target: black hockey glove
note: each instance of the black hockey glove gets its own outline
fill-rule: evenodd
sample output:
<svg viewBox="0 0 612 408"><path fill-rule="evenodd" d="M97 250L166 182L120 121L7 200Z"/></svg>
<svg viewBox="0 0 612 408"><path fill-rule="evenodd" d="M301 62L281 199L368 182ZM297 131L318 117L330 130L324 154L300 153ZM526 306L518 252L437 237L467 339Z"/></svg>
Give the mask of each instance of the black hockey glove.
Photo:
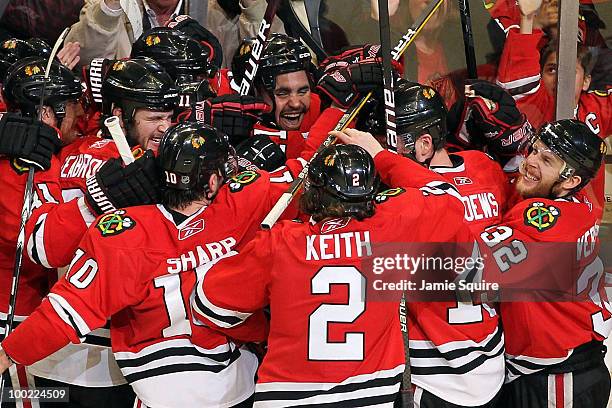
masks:
<svg viewBox="0 0 612 408"><path fill-rule="evenodd" d="M147 150L143 156L127 166L123 167L121 159L114 158L107 161L96 174L87 180L87 189L85 196L88 205L95 214L99 215L103 213L126 207L158 203L160 199L160 180L155 158L151 150Z"/></svg>
<svg viewBox="0 0 612 408"><path fill-rule="evenodd" d="M0 154L15 158L28 165L33 165L42 170L46 170L50 168L52 155L58 152L61 148L61 141L57 131L53 128L33 118L26 118L14 113L5 113L0 120Z"/></svg>
<svg viewBox="0 0 612 408"><path fill-rule="evenodd" d="M319 82L316 89L320 93L328 97L335 104L343 108L349 108L359 97L368 92L380 88L382 89L383 79L382 67L378 60L370 59L356 64L352 64L329 72L324 75Z"/></svg>
<svg viewBox="0 0 612 408"><path fill-rule="evenodd" d="M242 142L236 149L236 153L239 158L238 164L242 170L251 170L262 169L266 171L271 172L286 164L286 156L278 144L274 143L267 135L256 135Z"/></svg>
<svg viewBox="0 0 612 408"><path fill-rule="evenodd" d="M252 96L228 95L221 96L197 103L192 112L190 119L202 123L211 125L228 135L230 139L230 144L236 146L251 135L254 124L260 120L262 114L271 112L271 107L259 99Z"/></svg>

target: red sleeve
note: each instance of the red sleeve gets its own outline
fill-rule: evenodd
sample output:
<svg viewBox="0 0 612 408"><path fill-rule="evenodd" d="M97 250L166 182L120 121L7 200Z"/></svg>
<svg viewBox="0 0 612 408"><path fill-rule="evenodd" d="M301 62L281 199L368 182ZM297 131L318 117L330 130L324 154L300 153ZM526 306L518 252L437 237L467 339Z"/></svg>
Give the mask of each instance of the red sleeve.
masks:
<svg viewBox="0 0 612 408"><path fill-rule="evenodd" d="M93 222L95 218L86 205L83 197L64 203L47 203L35 210L26 225L26 241L28 255L33 261L47 268L56 268L68 265L74 254L79 242L85 233L89 225Z"/></svg>
<svg viewBox="0 0 612 408"><path fill-rule="evenodd" d="M196 284L196 292L192 305L194 314L196 318L217 329L230 337L243 341L263 341L267 332L267 322L263 314L263 308L269 304L268 294L270 262L274 260L269 231L262 231L238 254L234 252L233 255L220 260L210 268ZM243 282L248 284L237 284Z"/></svg>
<svg viewBox="0 0 612 408"><path fill-rule="evenodd" d="M42 305L5 340L10 349L7 353L26 365L45 357L69 342L80 343L85 336L93 330L104 326L108 318L126 306L135 302L142 292L137 271L157 266L152 263L148 266L146 257L136 258L125 250L120 241L116 241L116 237L102 237L99 229L93 228L86 233L66 274L54 286Z"/></svg>
<svg viewBox="0 0 612 408"><path fill-rule="evenodd" d="M420 188L433 181L447 182L442 176L407 158L391 152L387 150L384 150L375 156L374 161L382 182L390 186L409 188Z"/></svg>
<svg viewBox="0 0 612 408"><path fill-rule="evenodd" d="M336 108L329 108L324 111L313 125L305 142L304 148L300 155L300 156L306 160L310 160L312 156L326 138L330 131L334 130L334 129L344 114L344 112Z"/></svg>
<svg viewBox="0 0 612 408"><path fill-rule="evenodd" d="M16 363L24 365L30 365L44 358L65 346L71 341L71 327L65 324L55 312L46 298L41 304L29 317L16 327L6 339L2 341L2 347L5 351Z"/></svg>

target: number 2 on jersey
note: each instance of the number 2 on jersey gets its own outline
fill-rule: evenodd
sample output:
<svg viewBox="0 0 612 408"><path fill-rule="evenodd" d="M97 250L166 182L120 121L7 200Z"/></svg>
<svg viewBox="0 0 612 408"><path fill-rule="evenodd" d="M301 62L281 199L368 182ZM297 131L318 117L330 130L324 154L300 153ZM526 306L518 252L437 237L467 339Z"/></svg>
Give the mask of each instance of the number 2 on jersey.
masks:
<svg viewBox="0 0 612 408"><path fill-rule="evenodd" d="M322 304L309 316L308 339L308 360L328 361L332 360L343 361L359 361L364 359L364 333L352 332L346 332L344 341L329 341L328 327L330 323L353 323L365 310L365 292L366 282L365 278L355 266L325 266L319 270L311 280L311 291L312 295L331 294L331 285L348 285L348 299L346 304Z"/></svg>

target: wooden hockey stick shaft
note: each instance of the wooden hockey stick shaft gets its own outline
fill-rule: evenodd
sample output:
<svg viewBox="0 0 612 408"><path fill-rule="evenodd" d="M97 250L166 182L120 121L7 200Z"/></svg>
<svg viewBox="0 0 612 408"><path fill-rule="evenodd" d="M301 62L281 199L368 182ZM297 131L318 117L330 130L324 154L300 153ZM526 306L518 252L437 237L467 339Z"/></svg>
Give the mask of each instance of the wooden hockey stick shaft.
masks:
<svg viewBox="0 0 612 408"><path fill-rule="evenodd" d="M240 85L240 95L245 95L249 94L255 78L258 68L260 59L271 30L271 25L281 0L269 0L262 20L257 33L255 43L252 48L250 57L248 61L246 70Z"/></svg>
<svg viewBox="0 0 612 408"><path fill-rule="evenodd" d="M308 169L308 165L306 165L287 190L279 199L261 223L261 228L266 229L270 229L276 222L300 189L305 181ZM416 37L435 12L439 9L444 0L435 0L429 4L419 17L391 52L393 59L397 61ZM348 125L357 115L372 95L370 91L366 96L361 99L355 107L347 112L343 115L334 129L334 131L343 131ZM330 134L322 143L316 151L310 161L311 161L326 147L334 143L336 138Z"/></svg>
<svg viewBox="0 0 612 408"><path fill-rule="evenodd" d="M16 302L17 298L23 255L23 251L25 243L25 226L31 214L34 191L34 179L35 169L33 165L30 165L24 192L24 198L21 212L19 229L16 246L13 274L11 285L9 303L7 313L7 317L3 339L7 337L10 333L14 322ZM40 121L44 104L44 99L46 88L46 83L49 76L52 63L60 47L69 31L67 27L61 34L54 45L48 60L45 71L43 84L41 88L41 96L38 111ZM4 389L4 376L0 376L0 405L2 404L2 400Z"/></svg>

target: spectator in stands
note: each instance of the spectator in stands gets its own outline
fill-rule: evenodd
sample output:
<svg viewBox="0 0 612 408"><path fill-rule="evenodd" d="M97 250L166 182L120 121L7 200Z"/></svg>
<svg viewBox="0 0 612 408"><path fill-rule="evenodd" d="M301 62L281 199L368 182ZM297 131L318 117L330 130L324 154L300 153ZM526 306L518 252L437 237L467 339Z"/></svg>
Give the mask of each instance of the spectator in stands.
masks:
<svg viewBox="0 0 612 408"><path fill-rule="evenodd" d="M185 0L132 0L126 3L134 6L124 9L119 0L87 0L82 8L79 22L73 25L68 36L68 41L78 41L81 45L81 65L88 65L94 57L102 57L111 59L129 57L131 50L131 45L143 32L152 27L165 26L173 17L185 13ZM220 41L225 55L232 55L242 38L255 35L264 13L266 4L266 0L246 0L224 1L209 0L207 25ZM273 31L282 30L282 25L278 20L272 26ZM239 10L239 14L232 14L232 10Z"/></svg>

